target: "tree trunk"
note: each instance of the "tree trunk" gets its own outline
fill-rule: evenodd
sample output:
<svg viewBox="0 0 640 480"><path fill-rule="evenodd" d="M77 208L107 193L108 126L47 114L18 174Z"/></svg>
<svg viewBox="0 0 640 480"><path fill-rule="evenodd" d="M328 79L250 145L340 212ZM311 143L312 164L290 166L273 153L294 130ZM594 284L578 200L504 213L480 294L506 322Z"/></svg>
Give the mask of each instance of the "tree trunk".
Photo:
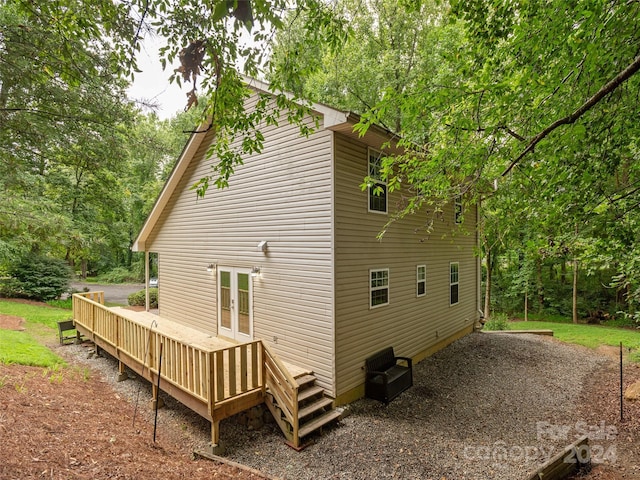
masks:
<svg viewBox="0 0 640 480"><path fill-rule="evenodd" d="M536 275L537 287L538 313L542 313L544 308L544 289L542 277L542 262L539 257L536 261Z"/></svg>
<svg viewBox="0 0 640 480"><path fill-rule="evenodd" d="M573 278L572 301L572 315L573 323L576 324L578 323L577 304L577 296L578 274L578 262L577 258L574 258L573 265Z"/></svg>
<svg viewBox="0 0 640 480"><path fill-rule="evenodd" d="M484 318L486 322L490 317L490 305L492 282L492 277L493 263L491 251L486 242L485 241L486 261L486 275L485 288L484 311Z"/></svg>
<svg viewBox="0 0 640 480"><path fill-rule="evenodd" d="M527 321L528 321L528 288L525 292L524 305L524 320Z"/></svg>

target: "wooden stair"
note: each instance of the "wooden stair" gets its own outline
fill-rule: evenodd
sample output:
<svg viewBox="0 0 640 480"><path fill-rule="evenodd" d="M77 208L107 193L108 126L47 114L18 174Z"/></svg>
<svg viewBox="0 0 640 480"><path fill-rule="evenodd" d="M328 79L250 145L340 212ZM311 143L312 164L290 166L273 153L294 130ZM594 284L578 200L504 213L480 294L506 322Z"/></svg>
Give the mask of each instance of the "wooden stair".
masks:
<svg viewBox="0 0 640 480"><path fill-rule="evenodd" d="M288 441L287 443L298 451L307 446L302 444L302 439L319 430L326 425L338 419L342 413L333 408L333 400L325 395L324 389L316 385L316 377L312 374L305 374L294 379L298 385L298 405L297 412L298 428L296 436L295 428L283 412L274 396L267 390L265 402Z"/></svg>

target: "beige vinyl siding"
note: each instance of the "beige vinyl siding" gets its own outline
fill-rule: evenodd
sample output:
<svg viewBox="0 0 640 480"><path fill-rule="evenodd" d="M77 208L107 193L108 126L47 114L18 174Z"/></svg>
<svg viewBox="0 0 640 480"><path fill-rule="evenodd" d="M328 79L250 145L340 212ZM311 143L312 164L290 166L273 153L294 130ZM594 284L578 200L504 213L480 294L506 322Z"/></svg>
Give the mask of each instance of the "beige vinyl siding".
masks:
<svg viewBox="0 0 640 480"><path fill-rule="evenodd" d="M466 212L463 228L455 225L452 205L448 206L442 215L435 216L435 229L429 234L422 228L433 214L421 212L391 226L381 242L375 238L389 217L368 211L368 194L359 187L367 172L367 147L336 133L335 143L336 197L335 211L336 313L336 359L337 395L344 394L364 382L364 361L366 357L387 346L393 346L397 355L413 356L467 327L477 318L477 270L473 247L477 243L474 230L475 212ZM369 308L369 270L389 268L389 305ZM459 304L449 306L449 262L459 262L460 269ZM416 265L426 265L426 296L416 297ZM399 195L392 194L389 199L390 213L394 210Z"/></svg>
<svg viewBox="0 0 640 480"><path fill-rule="evenodd" d="M192 161L149 238L147 250L159 253L159 313L211 334L217 334L217 275L206 272L206 265L213 262L219 267L261 267L261 276L252 278L254 337L265 341L284 360L314 371L321 386L333 392L334 349L332 242L332 132L320 130L307 138L300 136L299 129L284 120L279 125L262 128L265 140L263 153L246 158L231 177L229 187L220 191L211 185L203 199L197 199L194 191L189 189L197 180L211 172L212 161L204 158L211 139L206 139ZM268 241L267 252L258 251L257 246L262 239Z"/></svg>

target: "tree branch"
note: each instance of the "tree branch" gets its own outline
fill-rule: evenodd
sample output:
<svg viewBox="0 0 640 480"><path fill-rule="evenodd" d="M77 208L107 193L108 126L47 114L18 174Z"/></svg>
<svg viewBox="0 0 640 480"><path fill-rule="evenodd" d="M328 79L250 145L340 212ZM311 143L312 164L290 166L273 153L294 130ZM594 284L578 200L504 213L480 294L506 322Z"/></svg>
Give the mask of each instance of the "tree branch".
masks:
<svg viewBox="0 0 640 480"><path fill-rule="evenodd" d="M72 120L101 125L105 123L85 116L71 115L63 114L50 111L42 110L35 108L0 108L0 112L20 112L30 114L37 116L48 118L49 117L53 118L66 119Z"/></svg>
<svg viewBox="0 0 640 480"><path fill-rule="evenodd" d="M481 128L479 127L474 129L470 128L462 127L458 127L451 124L445 123L445 126L456 129L465 131L478 132L484 132L488 130L503 130L518 140L522 142L526 142L526 139L505 125L499 125L494 127L488 128Z"/></svg>
<svg viewBox="0 0 640 480"><path fill-rule="evenodd" d="M519 156L510 163L501 176L506 176L524 157L534 149L536 145L556 129L563 125L574 124L577 120L609 94L640 70L640 55L633 60L631 64L605 85L581 106L571 114L554 122L533 138Z"/></svg>

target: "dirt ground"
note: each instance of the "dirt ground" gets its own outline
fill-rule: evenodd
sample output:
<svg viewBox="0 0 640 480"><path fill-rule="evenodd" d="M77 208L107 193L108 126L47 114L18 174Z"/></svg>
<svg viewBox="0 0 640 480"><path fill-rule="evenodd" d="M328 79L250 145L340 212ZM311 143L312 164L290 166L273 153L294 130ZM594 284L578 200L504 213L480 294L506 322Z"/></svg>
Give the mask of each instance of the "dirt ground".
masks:
<svg viewBox="0 0 640 480"><path fill-rule="evenodd" d="M24 319L20 317L2 314L0 314L0 328L19 331L23 331L25 328L23 327Z"/></svg>
<svg viewBox="0 0 640 480"><path fill-rule="evenodd" d="M131 413L134 407L123 399L96 373L86 367L73 364L66 368L55 370L15 365L0 365L0 438L2 453L0 465L0 478L8 480L19 479L128 479L151 478L176 479L263 479L268 477L255 472L202 459L195 459L178 432L162 425L158 427L156 442L153 442L153 425L147 416L139 416L134 426ZM625 403L624 420L620 421L619 398L619 375L615 349L605 349L602 353L611 357L611 362L590 380L584 391L580 408L587 426L600 425L614 433L607 439L597 438L590 443L598 446L600 455L606 462L595 466L591 472L574 478L593 480L640 479L640 401ZM626 364L624 372L625 386L640 380L640 364ZM0 328L21 329L20 318L0 315Z"/></svg>
<svg viewBox="0 0 640 480"><path fill-rule="evenodd" d="M619 349L614 347L599 348L599 352L611 358L611 363L602 368L598 375L593 376L585 389L580 407L582 417L587 425L598 427L590 439L592 459L601 460L590 472L572 477L576 479L601 480L640 479L640 400L623 402L623 421L620 420L620 394ZM623 368L624 388L635 382L640 381L640 364L628 363Z"/></svg>
<svg viewBox="0 0 640 480"><path fill-rule="evenodd" d="M98 374L86 368L75 365L55 370L17 365L0 365L0 442L1 448L0 479L7 480L42 479L58 480L83 479L138 479L151 478L199 480L204 479L264 479L268 477L250 471L203 459L195 459L178 432L160 425L153 443L153 425L146 415L138 415L134 426L132 422L133 406L124 402ZM0 328L19 330L24 319L0 314ZM52 342L52 349L63 348Z"/></svg>

